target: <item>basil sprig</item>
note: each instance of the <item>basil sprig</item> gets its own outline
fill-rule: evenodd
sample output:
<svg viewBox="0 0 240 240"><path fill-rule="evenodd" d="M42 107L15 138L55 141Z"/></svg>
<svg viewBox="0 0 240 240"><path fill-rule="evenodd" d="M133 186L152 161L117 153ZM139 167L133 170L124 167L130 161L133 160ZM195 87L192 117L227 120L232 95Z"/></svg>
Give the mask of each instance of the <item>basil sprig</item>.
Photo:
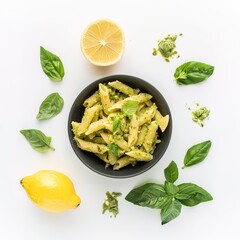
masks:
<svg viewBox="0 0 240 240"><path fill-rule="evenodd" d="M181 211L183 205L192 207L200 203L209 201L213 199L211 195L207 191L195 184L190 183L186 183L175 185L174 183L178 178L178 169L176 164L173 160L169 165L164 171L165 176L166 180L164 185L155 183L147 183L130 191L125 198L128 201L136 205L144 207L152 208L160 210L161 222L163 225L171 221L180 215Z"/></svg>
<svg viewBox="0 0 240 240"><path fill-rule="evenodd" d="M189 148L185 156L184 161L184 166L181 168L183 168L197 164L203 161L207 156L212 144L210 140L208 140L192 146L193 147Z"/></svg>
<svg viewBox="0 0 240 240"><path fill-rule="evenodd" d="M64 69L63 64L59 57L49 51L45 49L41 46L40 49L40 60L42 68L45 74L53 81L60 81L63 79L64 75Z"/></svg>
<svg viewBox="0 0 240 240"><path fill-rule="evenodd" d="M138 111L138 105L139 107L138 101L130 100L124 103L121 110L121 113L115 116L115 119L114 117L112 127L113 135L114 135L120 130L121 126L121 118L122 118L126 116L131 116L136 113L137 109Z"/></svg>
<svg viewBox="0 0 240 240"><path fill-rule="evenodd" d="M113 121L112 128L113 135L114 135L120 130L121 124L121 119L119 115L116 115Z"/></svg>
<svg viewBox="0 0 240 240"><path fill-rule="evenodd" d="M122 113L127 116L131 116L131 115L135 114L138 108L138 101L130 100L128 101L127 101L123 104L122 109Z"/></svg>
<svg viewBox="0 0 240 240"><path fill-rule="evenodd" d="M112 143L108 145L108 149L117 157L119 157L120 151L119 153L119 148L117 144Z"/></svg>
<svg viewBox="0 0 240 240"><path fill-rule="evenodd" d="M40 130L34 129L24 129L26 130L21 130L20 133L23 134L26 139L32 147L35 150L39 152L44 153L48 151L49 150L55 150L51 145L51 137L47 136L42 132Z"/></svg>
<svg viewBox="0 0 240 240"><path fill-rule="evenodd" d="M177 84L182 85L195 84L203 81L207 79L213 74L214 68L213 66L201 62L193 61L189 61L179 66L175 71L174 76L177 83Z"/></svg>
<svg viewBox="0 0 240 240"><path fill-rule="evenodd" d="M41 104L36 118L39 120L43 120L52 118L53 117L60 113L63 107L64 103L64 101L62 97L57 93L53 93L49 95L48 95Z"/></svg>

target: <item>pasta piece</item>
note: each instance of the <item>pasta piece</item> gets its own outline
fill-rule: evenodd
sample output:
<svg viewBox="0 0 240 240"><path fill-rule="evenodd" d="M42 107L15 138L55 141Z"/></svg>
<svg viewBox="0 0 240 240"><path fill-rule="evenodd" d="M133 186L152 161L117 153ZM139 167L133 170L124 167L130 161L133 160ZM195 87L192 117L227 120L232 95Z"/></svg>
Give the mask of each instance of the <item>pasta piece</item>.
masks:
<svg viewBox="0 0 240 240"><path fill-rule="evenodd" d="M78 122L72 121L71 123L72 129L72 133L73 131L74 135L77 135L77 133L80 123Z"/></svg>
<svg viewBox="0 0 240 240"><path fill-rule="evenodd" d="M112 127L113 129L112 123L108 122L106 122L105 125L105 129L110 130L108 131L112 132Z"/></svg>
<svg viewBox="0 0 240 240"><path fill-rule="evenodd" d="M112 166L113 165L117 162L117 158L114 154L113 152L109 151L108 152L108 164L109 162Z"/></svg>
<svg viewBox="0 0 240 240"><path fill-rule="evenodd" d="M105 142L102 137L94 137L92 140L94 143L105 144Z"/></svg>
<svg viewBox="0 0 240 240"><path fill-rule="evenodd" d="M91 107L100 101L99 91L96 91L96 92L84 101L83 106L87 108Z"/></svg>
<svg viewBox="0 0 240 240"><path fill-rule="evenodd" d="M129 129L128 143L128 147L130 147L134 145L137 141L138 135L139 124L138 120L136 116L136 114L133 114L130 124Z"/></svg>
<svg viewBox="0 0 240 240"><path fill-rule="evenodd" d="M128 101L138 101L138 103L141 103L147 101L153 97L149 94L145 93L141 93L137 95L136 95L126 98L123 100L119 101L112 106L107 110L110 112L117 111L122 108L123 104Z"/></svg>
<svg viewBox="0 0 240 240"><path fill-rule="evenodd" d="M96 156L105 162L108 163L107 152L106 152L102 154L95 153Z"/></svg>
<svg viewBox="0 0 240 240"><path fill-rule="evenodd" d="M139 104L137 112L140 113L142 110L143 109L147 106L146 105L144 102Z"/></svg>
<svg viewBox="0 0 240 240"><path fill-rule="evenodd" d="M114 140L117 145L122 149L126 151L129 151L128 143L122 138L115 138Z"/></svg>
<svg viewBox="0 0 240 240"><path fill-rule="evenodd" d="M157 110L155 115L154 118L157 122L159 127L163 133L165 131L168 125L169 121L169 117L168 113L167 115L163 117L161 113L159 113L161 112Z"/></svg>
<svg viewBox="0 0 240 240"><path fill-rule="evenodd" d="M153 159L153 156L151 154L144 152L140 150L133 150L129 152L124 153L127 155L134 158L138 161L149 161Z"/></svg>
<svg viewBox="0 0 240 240"><path fill-rule="evenodd" d="M112 87L125 94L126 95L131 96L136 94L133 88L132 88L117 80L113 82L109 82L108 84Z"/></svg>
<svg viewBox="0 0 240 240"><path fill-rule="evenodd" d="M97 106L99 106L98 109L95 114L92 120L92 122L98 121L99 119L100 111L102 108L103 107L99 104L94 105Z"/></svg>
<svg viewBox="0 0 240 240"><path fill-rule="evenodd" d="M129 129L128 124L126 120L126 118L122 118L120 121L120 128L122 132L127 133L128 133Z"/></svg>
<svg viewBox="0 0 240 240"><path fill-rule="evenodd" d="M85 134L88 135L92 133L100 130L105 128L105 124L106 124L108 120L105 118L106 119L101 119L95 122L92 122L89 127L87 131L86 130Z"/></svg>
<svg viewBox="0 0 240 240"><path fill-rule="evenodd" d="M143 145L147 153L151 152L152 151L155 140L156 139L158 126L157 121L153 121L149 124L147 133L144 139Z"/></svg>
<svg viewBox="0 0 240 240"><path fill-rule="evenodd" d="M150 100L146 101L145 104L149 107L153 105L153 102Z"/></svg>
<svg viewBox="0 0 240 240"><path fill-rule="evenodd" d="M155 116L156 110L157 108L155 104L154 104L149 108L141 115L140 114L139 121L139 126L140 126L146 123L146 122L150 122L153 117Z"/></svg>
<svg viewBox="0 0 240 240"><path fill-rule="evenodd" d="M113 140L112 135L113 134L109 134L107 133L101 132L100 134L105 143L108 144L112 143Z"/></svg>
<svg viewBox="0 0 240 240"><path fill-rule="evenodd" d="M85 132L88 128L90 124L91 123L94 116L99 107L100 106L94 106L90 108L86 108L84 114L84 115L80 124L77 130L77 136L79 136Z"/></svg>
<svg viewBox="0 0 240 240"><path fill-rule="evenodd" d="M141 129L139 134L138 137L136 145L139 146L141 146L143 144L145 136L148 130L147 126L148 125L144 124Z"/></svg>
<svg viewBox="0 0 240 240"><path fill-rule="evenodd" d="M109 95L109 91L107 87L104 85L100 83L99 86L99 93L103 109L104 113L108 115L109 114L109 110L108 110L111 106Z"/></svg>
<svg viewBox="0 0 240 240"><path fill-rule="evenodd" d="M108 151L107 145L106 147L104 144L99 144L87 141L85 141L77 137L74 137L75 140L79 148L81 148L83 150L94 153L102 154Z"/></svg>
<svg viewBox="0 0 240 240"><path fill-rule="evenodd" d="M136 161L137 160L133 158L128 156L125 156L121 158L117 160L117 161L114 165L113 170L118 170L130 164L135 165Z"/></svg>

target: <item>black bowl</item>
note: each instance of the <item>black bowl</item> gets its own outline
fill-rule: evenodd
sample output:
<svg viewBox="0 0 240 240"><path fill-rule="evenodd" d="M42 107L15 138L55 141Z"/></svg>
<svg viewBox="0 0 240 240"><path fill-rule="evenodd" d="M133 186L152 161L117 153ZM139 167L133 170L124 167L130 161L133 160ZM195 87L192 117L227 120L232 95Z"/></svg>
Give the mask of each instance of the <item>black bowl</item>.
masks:
<svg viewBox="0 0 240 240"><path fill-rule="evenodd" d="M126 178L136 176L148 170L154 166L162 157L166 150L169 144L171 138L172 130L172 119L170 110L168 105L166 101L162 95L157 89L147 82L139 78L131 76L125 75L113 75L106 77L102 78L92 83L88 86L78 95L73 104L70 111L68 121L68 133L70 142L73 149L79 159L89 168L95 172L104 176L115 178ZM98 88L99 83L105 83L109 82L118 80L134 88L138 88L141 92L145 92L150 94L153 96L152 101L156 103L159 111L164 115L169 114L169 123L166 129L163 134L160 130L159 133L159 138L161 139L161 143L156 145L152 160L148 162L138 162L134 167L131 165L125 167L119 170L113 170L112 167L105 168L105 162L104 162L92 153L81 150L76 144L72 130L71 123L73 121L80 122L82 118L84 111L83 103L85 99L91 96Z"/></svg>

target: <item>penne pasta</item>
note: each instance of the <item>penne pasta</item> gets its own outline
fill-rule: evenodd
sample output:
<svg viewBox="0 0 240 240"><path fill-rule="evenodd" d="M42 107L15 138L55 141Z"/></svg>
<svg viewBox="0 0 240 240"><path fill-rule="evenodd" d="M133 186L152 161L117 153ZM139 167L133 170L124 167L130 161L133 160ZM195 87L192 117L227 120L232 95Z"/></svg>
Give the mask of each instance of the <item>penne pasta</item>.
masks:
<svg viewBox="0 0 240 240"><path fill-rule="evenodd" d="M92 122L89 127L87 131L86 130L85 135L88 135L92 133L100 130L105 128L105 124L106 124L108 120L105 118L106 119L101 119L95 122Z"/></svg>
<svg viewBox="0 0 240 240"><path fill-rule="evenodd" d="M125 94L126 95L131 96L136 94L136 91L132 88L121 82L117 80L109 83L108 83L110 86Z"/></svg>
<svg viewBox="0 0 240 240"><path fill-rule="evenodd" d="M113 169L116 170L118 170L130 164L134 165L136 163L136 159L133 158L128 156L125 156L117 160L115 164L114 165Z"/></svg>
<svg viewBox="0 0 240 240"><path fill-rule="evenodd" d="M120 101L116 103L107 110L110 112L116 111L120 109L121 109L124 103L128 101L138 101L140 103L150 100L153 97L149 94L145 93L138 93L140 94L136 95L126 98L125 99Z"/></svg>
<svg viewBox="0 0 240 240"><path fill-rule="evenodd" d="M94 115L95 115L96 111L98 111L99 106L94 106L90 108L86 108L84 114L84 115L80 124L79 125L78 129L77 130L77 135L79 136L85 132L88 128L93 119Z"/></svg>
<svg viewBox="0 0 240 240"><path fill-rule="evenodd" d="M76 137L74 138L76 142L80 149L81 148L83 150L94 153L102 154L108 151L107 145L106 147L104 144L99 144L83 140L79 138Z"/></svg>
<svg viewBox="0 0 240 240"><path fill-rule="evenodd" d="M159 127L163 133L165 131L168 125L169 121L169 117L168 113L167 115L163 117L161 113L157 110L155 115L154 118L157 122Z"/></svg>
<svg viewBox="0 0 240 240"><path fill-rule="evenodd" d="M91 107L100 101L99 91L96 91L96 92L84 101L83 106L87 108Z"/></svg>
<svg viewBox="0 0 240 240"><path fill-rule="evenodd" d="M153 150L153 145L156 138L157 134L158 125L156 121L153 121L149 124L147 132L144 139L143 145L147 153L151 152L152 148Z"/></svg>
<svg viewBox="0 0 240 240"><path fill-rule="evenodd" d="M128 147L131 147L132 146L137 142L138 136L139 122L136 115L134 113L133 115L130 123L129 130L128 143Z"/></svg>
<svg viewBox="0 0 240 240"><path fill-rule="evenodd" d="M144 124L142 127L138 136L137 143L136 144L137 146L141 146L143 144L145 137L146 134L148 130L147 125L148 124Z"/></svg>
<svg viewBox="0 0 240 240"><path fill-rule="evenodd" d="M153 159L153 156L150 154L140 150L133 150L129 152L125 152L127 153L125 154L137 160L138 161L149 161Z"/></svg>
<svg viewBox="0 0 240 240"><path fill-rule="evenodd" d="M139 118L139 126L141 126L146 123L151 121L154 116L155 116L156 110L157 108L155 104L154 104L143 113L141 115Z"/></svg>
<svg viewBox="0 0 240 240"><path fill-rule="evenodd" d="M109 109L111 106L109 95L109 93L108 89L105 85L101 84L99 84L99 93L103 109L104 113L108 115L109 113Z"/></svg>
<svg viewBox="0 0 240 240"><path fill-rule="evenodd" d="M157 108L156 104L151 100L152 96L147 93L139 93L139 91L128 86L118 80L105 84L99 84L99 89L83 102L85 109L81 122L72 121L72 131L74 135L74 139L78 147L84 151L92 152L105 163L105 167L112 167L114 171L130 165L134 166L138 162L147 162L153 159L153 154L156 144L162 142L158 138L158 127L164 132L169 122L169 114L163 117Z"/></svg>

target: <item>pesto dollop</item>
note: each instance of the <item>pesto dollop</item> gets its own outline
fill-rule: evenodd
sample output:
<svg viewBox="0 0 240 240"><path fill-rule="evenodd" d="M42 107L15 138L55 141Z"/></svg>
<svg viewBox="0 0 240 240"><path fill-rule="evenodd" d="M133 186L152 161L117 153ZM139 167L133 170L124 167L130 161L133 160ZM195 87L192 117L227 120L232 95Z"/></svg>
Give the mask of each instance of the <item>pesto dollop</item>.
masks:
<svg viewBox="0 0 240 240"><path fill-rule="evenodd" d="M157 54L161 54L163 58L164 58L166 62L170 62L170 59L177 55L177 59L179 57L178 53L176 50L176 42L178 35L172 35L168 34L168 36L163 39L159 39L157 48L154 48L152 53L155 57ZM183 34L179 34L180 37Z"/></svg>
<svg viewBox="0 0 240 240"><path fill-rule="evenodd" d="M117 197L120 197L122 194L118 192L114 192L110 193L111 192L106 192L106 196L104 202L102 206L102 211L103 215L107 210L110 214L110 217L114 216L115 218L119 212L118 203Z"/></svg>
<svg viewBox="0 0 240 240"><path fill-rule="evenodd" d="M205 107L200 107L199 104L197 105L198 107L197 109L192 111L191 114L192 112L192 119L193 121L198 123L199 125L199 126L203 127L204 125L204 120L208 118L210 113L210 110Z"/></svg>

